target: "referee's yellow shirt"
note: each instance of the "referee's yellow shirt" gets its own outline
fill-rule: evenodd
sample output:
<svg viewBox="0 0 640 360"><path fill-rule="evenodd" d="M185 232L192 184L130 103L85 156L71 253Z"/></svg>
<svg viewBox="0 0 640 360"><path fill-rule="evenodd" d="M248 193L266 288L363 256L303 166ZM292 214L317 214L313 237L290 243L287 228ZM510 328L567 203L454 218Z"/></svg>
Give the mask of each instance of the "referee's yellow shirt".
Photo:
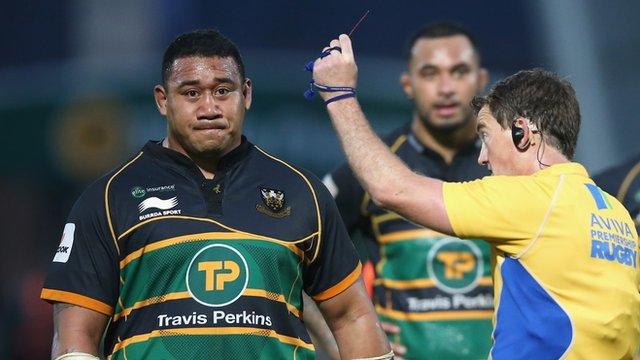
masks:
<svg viewBox="0 0 640 360"><path fill-rule="evenodd" d="M445 183L443 192L446 210L454 231L459 238L482 238L492 244L494 254L493 271L495 291L494 344L490 354L493 359L630 359L640 340L640 305L638 261L638 239L634 224L626 209L613 197L599 189L589 177L584 167L576 163L555 164L530 176L493 176L466 183Z"/></svg>

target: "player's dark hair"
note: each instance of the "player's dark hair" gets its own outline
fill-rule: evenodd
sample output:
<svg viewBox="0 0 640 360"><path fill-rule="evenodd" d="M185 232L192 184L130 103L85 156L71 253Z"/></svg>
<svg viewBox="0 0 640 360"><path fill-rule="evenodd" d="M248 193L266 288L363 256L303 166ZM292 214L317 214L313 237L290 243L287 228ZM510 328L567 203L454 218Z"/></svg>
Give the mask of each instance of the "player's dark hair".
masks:
<svg viewBox="0 0 640 360"><path fill-rule="evenodd" d="M433 39L461 35L467 38L470 42L479 61L480 61L480 54L477 42L474 36L465 28L461 25L453 22L445 21L441 21L428 24L419 29L410 36L405 46L405 58L409 61L411 60L412 50L418 40L425 38L426 39Z"/></svg>
<svg viewBox="0 0 640 360"><path fill-rule="evenodd" d="M178 37L171 42L164 52L162 64L162 82L166 87L166 81L170 77L173 63L176 59L193 56L204 57L231 57L237 65L241 80L245 80L245 70L243 61L239 51L235 44L215 29L201 29L179 35Z"/></svg>
<svg viewBox="0 0 640 360"><path fill-rule="evenodd" d="M518 117L526 118L536 125L546 143L556 148L569 159L573 158L577 142L581 119L579 106L575 91L570 83L556 74L542 69L533 69L531 70L523 70L502 80L496 84L486 96L476 96L472 101L472 105L477 114L483 106L488 105L491 113L497 120L503 129L509 128Z"/></svg>

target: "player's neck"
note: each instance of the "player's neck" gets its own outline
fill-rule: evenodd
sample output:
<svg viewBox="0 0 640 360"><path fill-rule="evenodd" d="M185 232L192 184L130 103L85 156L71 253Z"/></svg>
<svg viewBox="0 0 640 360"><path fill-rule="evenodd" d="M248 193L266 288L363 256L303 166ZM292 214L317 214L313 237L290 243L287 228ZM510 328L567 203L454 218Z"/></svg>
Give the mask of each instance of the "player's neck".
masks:
<svg viewBox="0 0 640 360"><path fill-rule="evenodd" d="M181 153L189 158L194 162L201 172L203 176L207 179L213 179L215 176L215 172L218 164L221 158L228 152L217 154L209 154L206 156L199 156L196 154L192 154L188 152L181 146L179 142L169 138L170 137L166 137L162 142L162 146L176 151Z"/></svg>
<svg viewBox="0 0 640 360"><path fill-rule="evenodd" d="M453 131L441 132L431 131L425 126L417 115L415 115L411 125L411 129L419 141L426 147L440 155L447 164L451 164L456 153L462 148L476 140L476 127L474 121L468 121L466 125Z"/></svg>

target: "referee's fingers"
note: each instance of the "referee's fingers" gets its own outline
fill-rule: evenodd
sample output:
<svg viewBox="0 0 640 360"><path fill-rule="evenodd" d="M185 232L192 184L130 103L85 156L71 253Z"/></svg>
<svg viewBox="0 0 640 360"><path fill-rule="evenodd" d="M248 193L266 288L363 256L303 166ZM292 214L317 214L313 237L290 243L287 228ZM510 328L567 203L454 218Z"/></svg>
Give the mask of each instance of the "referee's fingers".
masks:
<svg viewBox="0 0 640 360"><path fill-rule="evenodd" d="M350 61L354 62L354 56L351 41L348 35L342 33L339 37L339 41L340 45L339 45L342 49L342 55L344 59Z"/></svg>
<svg viewBox="0 0 640 360"><path fill-rule="evenodd" d="M332 41L331 39L330 45L330 49L333 48L340 48L340 43L338 39L333 39Z"/></svg>

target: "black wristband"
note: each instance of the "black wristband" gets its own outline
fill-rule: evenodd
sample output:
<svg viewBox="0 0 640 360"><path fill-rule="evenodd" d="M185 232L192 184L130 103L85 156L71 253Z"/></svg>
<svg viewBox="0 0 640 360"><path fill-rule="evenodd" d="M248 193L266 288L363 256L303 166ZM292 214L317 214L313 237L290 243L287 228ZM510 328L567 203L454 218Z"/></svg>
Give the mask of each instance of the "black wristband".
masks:
<svg viewBox="0 0 640 360"><path fill-rule="evenodd" d="M349 98L355 97L355 92L350 92L348 93L336 96L332 98L328 99L324 101L325 105L327 105L333 102Z"/></svg>

